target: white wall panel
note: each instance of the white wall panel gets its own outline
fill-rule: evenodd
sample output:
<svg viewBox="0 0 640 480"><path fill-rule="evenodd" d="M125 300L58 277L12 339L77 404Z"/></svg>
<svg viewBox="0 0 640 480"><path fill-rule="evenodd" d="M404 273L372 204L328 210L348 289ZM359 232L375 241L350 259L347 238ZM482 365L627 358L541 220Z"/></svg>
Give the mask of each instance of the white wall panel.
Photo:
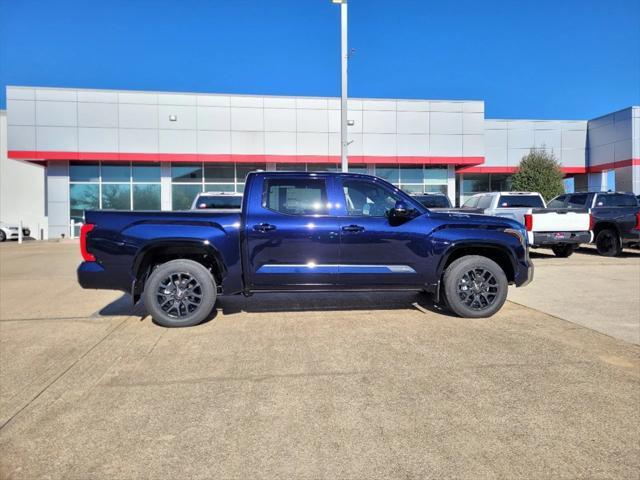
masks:
<svg viewBox="0 0 640 480"><path fill-rule="evenodd" d="M450 135L434 134L432 133L430 137L430 154L433 156L461 156L463 152L463 135Z"/></svg>
<svg viewBox="0 0 640 480"><path fill-rule="evenodd" d="M36 125L43 126L77 126L77 103L73 102L45 101L38 101L36 104Z"/></svg>
<svg viewBox="0 0 640 480"><path fill-rule="evenodd" d="M463 102L441 101L430 101L430 108L431 112L463 112Z"/></svg>
<svg viewBox="0 0 640 480"><path fill-rule="evenodd" d="M585 149L587 141L587 137L586 130L563 130L561 136L561 140L562 148L570 148L574 149L579 148Z"/></svg>
<svg viewBox="0 0 640 480"><path fill-rule="evenodd" d="M349 107L347 118L355 123L351 126L348 126L348 133L362 133L363 129L363 114L362 110L353 110Z"/></svg>
<svg viewBox="0 0 640 480"><path fill-rule="evenodd" d="M232 131L231 136L231 154L264 154L264 132L250 132Z"/></svg>
<svg viewBox="0 0 640 480"><path fill-rule="evenodd" d="M196 131L192 130L171 130L159 129L159 153L197 153L197 138Z"/></svg>
<svg viewBox="0 0 640 480"><path fill-rule="evenodd" d="M297 152L296 147L296 132L265 132L265 154L272 155L296 155Z"/></svg>
<svg viewBox="0 0 640 480"><path fill-rule="evenodd" d="M398 112L404 111L409 112L426 112L430 111L430 102L422 100L397 100L396 104L396 108Z"/></svg>
<svg viewBox="0 0 640 480"><path fill-rule="evenodd" d="M83 127L103 127L118 128L118 105L114 103L79 102L77 105L78 115L78 126Z"/></svg>
<svg viewBox="0 0 640 480"><path fill-rule="evenodd" d="M573 167L585 167L586 150L583 148L581 149L564 149L560 150L559 154L561 161L562 166Z"/></svg>
<svg viewBox="0 0 640 480"><path fill-rule="evenodd" d="M433 134L460 134L463 130L462 117L462 113L432 111L430 114L430 132Z"/></svg>
<svg viewBox="0 0 640 480"><path fill-rule="evenodd" d="M429 134L429 112L409 112L405 111L401 112L397 112L397 134Z"/></svg>
<svg viewBox="0 0 640 480"><path fill-rule="evenodd" d="M362 100L352 99L348 99L347 104L348 110L362 110L363 108L363 104Z"/></svg>
<svg viewBox="0 0 640 480"><path fill-rule="evenodd" d="M133 128L138 129L147 128L158 129L158 105L132 104L120 104L119 106L119 122L118 124L120 128Z"/></svg>
<svg viewBox="0 0 640 480"><path fill-rule="evenodd" d="M158 93L158 103L161 105L170 105L175 106L179 105L184 106L195 106L197 103L197 96L192 94L184 94L162 93Z"/></svg>
<svg viewBox="0 0 640 480"><path fill-rule="evenodd" d="M534 131L534 145L537 147L542 147L544 146L548 148L559 149L561 148L561 131L558 129L552 130L550 129L546 130L542 130L538 129Z"/></svg>
<svg viewBox="0 0 640 480"><path fill-rule="evenodd" d="M230 97L223 95L196 95L196 101L198 106L206 106L229 107L230 105Z"/></svg>
<svg viewBox="0 0 640 480"><path fill-rule="evenodd" d="M77 90L77 98L78 102L99 103L118 103L118 93L114 91L81 90Z"/></svg>
<svg viewBox="0 0 640 480"><path fill-rule="evenodd" d="M264 108L264 131L281 132L296 132L296 110L289 108Z"/></svg>
<svg viewBox="0 0 640 480"><path fill-rule="evenodd" d="M7 120L9 125L36 125L35 102L30 100L19 100L7 99Z"/></svg>
<svg viewBox="0 0 640 480"><path fill-rule="evenodd" d="M37 149L45 151L49 150L56 151L78 151L78 129L74 127L41 126L36 128L36 143Z"/></svg>
<svg viewBox="0 0 640 480"><path fill-rule="evenodd" d="M35 99L39 101L62 101L73 102L77 101L77 91L73 89L44 89L36 88L35 93Z"/></svg>
<svg viewBox="0 0 640 480"><path fill-rule="evenodd" d="M363 155L363 133L349 133L348 137L348 141L351 142L348 147L348 155L361 156Z"/></svg>
<svg viewBox="0 0 640 480"><path fill-rule="evenodd" d="M471 112L482 113L484 117L484 101L466 101L462 103L463 111L464 112Z"/></svg>
<svg viewBox="0 0 640 480"><path fill-rule="evenodd" d="M296 109L297 123L297 132L328 132L328 114L326 109L322 110L318 109Z"/></svg>
<svg viewBox="0 0 640 480"><path fill-rule="evenodd" d="M363 155L368 156L396 156L397 154L396 135L392 134L363 133Z"/></svg>
<svg viewBox="0 0 640 480"><path fill-rule="evenodd" d="M396 111L397 106L395 100L391 100L381 99L380 100L374 99L363 99L362 102L362 110L381 111Z"/></svg>
<svg viewBox="0 0 640 480"><path fill-rule="evenodd" d="M396 133L396 111L369 111L365 109L363 112L362 129L363 133Z"/></svg>
<svg viewBox="0 0 640 480"><path fill-rule="evenodd" d="M470 135L463 135L463 156L484 156L485 152L484 139L484 135L472 134Z"/></svg>
<svg viewBox="0 0 640 480"><path fill-rule="evenodd" d="M341 139L339 133L329 133L329 141L328 154L334 156L341 155ZM348 151L349 152L350 148Z"/></svg>
<svg viewBox="0 0 640 480"><path fill-rule="evenodd" d="M185 130L185 129L196 130L196 106L165 105L158 105L158 125L160 129ZM175 115L177 121L170 121L170 115Z"/></svg>
<svg viewBox="0 0 640 480"><path fill-rule="evenodd" d="M530 148L512 148L510 147L508 151L508 159L507 159L509 167L518 167L521 161L524 156L530 153Z"/></svg>
<svg viewBox="0 0 640 480"><path fill-rule="evenodd" d="M323 98L310 98L300 97L296 99L296 107L300 109L327 109L327 99Z"/></svg>
<svg viewBox="0 0 640 480"><path fill-rule="evenodd" d="M244 107L263 108L264 104L263 103L263 97L253 96L229 96L231 107Z"/></svg>
<svg viewBox="0 0 640 480"><path fill-rule="evenodd" d="M534 135L534 129L510 129L508 132L508 146L511 150L513 148L517 149L524 148L529 149L534 146L535 142Z"/></svg>
<svg viewBox="0 0 640 480"><path fill-rule="evenodd" d="M328 142L329 140L328 133L297 133L297 154L302 155L328 155Z"/></svg>
<svg viewBox="0 0 640 480"><path fill-rule="evenodd" d="M7 125L7 140L8 150L20 150L31 151L36 150L36 127L32 126L21 126Z"/></svg>
<svg viewBox="0 0 640 480"><path fill-rule="evenodd" d="M89 128L80 127L78 130L78 149L82 152L118 152L118 131L114 128L97 128L93 127Z"/></svg>
<svg viewBox="0 0 640 480"><path fill-rule="evenodd" d="M232 130L241 131L261 131L264 129L263 108L249 108L231 107L231 126Z"/></svg>
<svg viewBox="0 0 640 480"><path fill-rule="evenodd" d="M506 147L496 146L485 146L485 161L484 166L508 166L508 150Z"/></svg>
<svg viewBox="0 0 640 480"><path fill-rule="evenodd" d="M397 134L397 156L429 156L429 135L425 134Z"/></svg>
<svg viewBox="0 0 640 480"><path fill-rule="evenodd" d="M215 130L228 131L231 129L230 108L226 107L213 107L197 106L197 126L199 130Z"/></svg>
<svg viewBox="0 0 640 480"><path fill-rule="evenodd" d="M340 110L328 110L328 124L329 132L340 132L341 128L341 114ZM357 112L360 113L362 112Z"/></svg>
<svg viewBox="0 0 640 480"><path fill-rule="evenodd" d="M484 133L485 145L487 148L492 147L507 148L508 142L508 130L490 129L485 129Z"/></svg>
<svg viewBox="0 0 640 480"><path fill-rule="evenodd" d="M13 87L7 86L6 91L7 99L24 100L35 100L35 89L31 88L17 87Z"/></svg>
<svg viewBox="0 0 640 480"><path fill-rule="evenodd" d="M272 108L281 109L279 108L288 109L292 109L296 108L296 99L292 97L265 97L263 102L264 108Z"/></svg>
<svg viewBox="0 0 640 480"><path fill-rule="evenodd" d="M484 113L472 112L466 112L462 114L462 119L463 127L462 132L465 134L482 134L485 128L484 121Z"/></svg>
<svg viewBox="0 0 640 480"><path fill-rule="evenodd" d="M209 131L199 130L197 133L197 137L198 153L209 154L229 154L231 151L231 133L228 131Z"/></svg>
<svg viewBox="0 0 640 480"><path fill-rule="evenodd" d="M140 129L129 128L125 129L119 129L118 133L119 141L119 151L123 153L158 153L159 134L157 129Z"/></svg>
<svg viewBox="0 0 640 480"><path fill-rule="evenodd" d="M628 139L614 143L614 161L622 161L632 159L633 155L633 146L632 139L628 137Z"/></svg>
<svg viewBox="0 0 640 480"><path fill-rule="evenodd" d="M158 105L158 97L156 93L136 92L118 92L118 99L120 104L135 104Z"/></svg>

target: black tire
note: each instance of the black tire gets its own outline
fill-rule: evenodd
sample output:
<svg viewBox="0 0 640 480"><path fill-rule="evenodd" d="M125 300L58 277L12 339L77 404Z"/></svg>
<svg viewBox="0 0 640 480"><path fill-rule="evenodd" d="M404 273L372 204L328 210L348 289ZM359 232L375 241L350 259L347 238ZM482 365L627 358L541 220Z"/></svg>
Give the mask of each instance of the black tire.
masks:
<svg viewBox="0 0 640 480"><path fill-rule="evenodd" d="M508 289L508 280L502 268L494 261L486 257L475 255L462 257L452 262L447 268L443 276L443 286L445 301L451 311L464 318L485 318L493 315L501 308L506 300ZM480 283L478 276L483 279Z"/></svg>
<svg viewBox="0 0 640 480"><path fill-rule="evenodd" d="M558 257L562 258L566 258L570 256L574 253L575 250L573 246L569 245L560 245L556 246L553 246L552 249L553 253Z"/></svg>
<svg viewBox="0 0 640 480"><path fill-rule="evenodd" d="M216 288L215 281L210 271L202 265L192 260L179 259L170 261L159 266L151 274L146 282L143 297L147 309L156 323L166 327L185 327L199 324L208 317L214 306L216 299Z"/></svg>
<svg viewBox="0 0 640 480"><path fill-rule="evenodd" d="M597 234L596 239L596 245L597 251L600 255L610 257L619 256L622 252L622 248L619 236L614 230L608 229L604 229Z"/></svg>
<svg viewBox="0 0 640 480"><path fill-rule="evenodd" d="M5 235L4 231L0 230L0 242L4 242L6 239L6 233Z"/></svg>

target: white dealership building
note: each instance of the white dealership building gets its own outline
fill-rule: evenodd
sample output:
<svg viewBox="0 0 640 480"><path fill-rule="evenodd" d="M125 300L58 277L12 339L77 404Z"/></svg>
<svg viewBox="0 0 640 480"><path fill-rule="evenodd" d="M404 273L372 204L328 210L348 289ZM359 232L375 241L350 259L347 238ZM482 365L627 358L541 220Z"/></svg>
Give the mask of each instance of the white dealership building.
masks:
<svg viewBox="0 0 640 480"><path fill-rule="evenodd" d="M11 86L6 88L7 108L0 113L0 222L22 222L34 231L34 236L57 237L70 234L70 221L81 221L84 209L186 209L197 191L242 192L245 174L251 170L338 170L340 161L340 102L338 98L127 91ZM485 118L485 103L481 100L354 99L349 99L349 170L379 175L409 192L445 192L455 204L476 193L509 188L510 178L523 156L533 148L552 150L567 177L572 177L574 190L608 190L614 178L616 190L640 193L640 107L634 106L589 120L521 120Z"/></svg>

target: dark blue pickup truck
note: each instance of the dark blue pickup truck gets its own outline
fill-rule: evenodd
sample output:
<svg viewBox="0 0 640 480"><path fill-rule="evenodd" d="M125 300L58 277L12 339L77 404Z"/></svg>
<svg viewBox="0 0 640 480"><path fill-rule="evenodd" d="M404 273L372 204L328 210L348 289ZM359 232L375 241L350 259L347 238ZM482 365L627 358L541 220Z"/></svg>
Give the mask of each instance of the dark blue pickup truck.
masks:
<svg viewBox="0 0 640 480"><path fill-rule="evenodd" d="M481 215L431 212L419 202L382 179L362 174L254 172L247 176L241 212L180 211L169 212L87 211L81 233L81 249L84 260L78 270L79 283L85 288L122 290L131 294L135 303L141 299L156 322L165 326L191 326L203 321L212 312L217 295L243 294L248 296L256 292L358 290L425 290L462 317L487 317L498 311L506 300L508 285L524 286L532 280L533 267L529 259L525 228L520 223L506 219Z"/></svg>

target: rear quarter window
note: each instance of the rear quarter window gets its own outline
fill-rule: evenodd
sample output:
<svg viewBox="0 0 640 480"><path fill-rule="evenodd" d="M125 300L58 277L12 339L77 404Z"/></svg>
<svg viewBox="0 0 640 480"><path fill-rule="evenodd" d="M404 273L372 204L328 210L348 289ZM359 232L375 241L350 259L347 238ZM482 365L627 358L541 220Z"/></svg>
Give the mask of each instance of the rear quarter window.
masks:
<svg viewBox="0 0 640 480"><path fill-rule="evenodd" d="M500 208L544 208L544 204L540 196L536 195L501 195L499 199L497 207Z"/></svg>

